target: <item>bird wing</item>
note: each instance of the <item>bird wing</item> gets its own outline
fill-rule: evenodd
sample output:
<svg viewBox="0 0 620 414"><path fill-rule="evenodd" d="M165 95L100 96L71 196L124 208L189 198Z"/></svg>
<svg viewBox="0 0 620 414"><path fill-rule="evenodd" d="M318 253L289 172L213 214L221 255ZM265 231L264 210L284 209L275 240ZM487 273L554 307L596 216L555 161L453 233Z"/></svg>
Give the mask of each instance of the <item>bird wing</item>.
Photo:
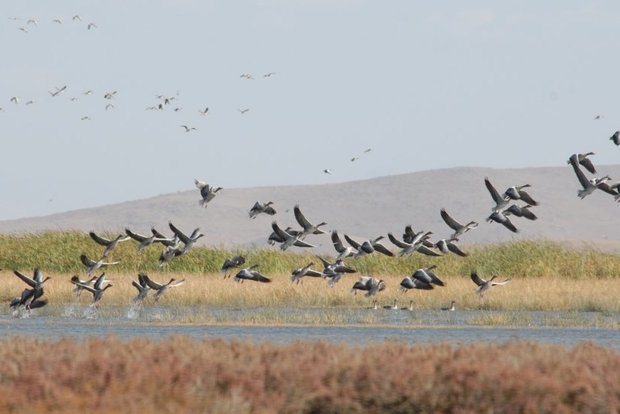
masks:
<svg viewBox="0 0 620 414"><path fill-rule="evenodd" d="M501 222L502 225L511 231L515 233L519 232L518 231L518 230L510 220L510 219L506 217L504 221Z"/></svg>
<svg viewBox="0 0 620 414"><path fill-rule="evenodd" d="M176 287L181 285L185 283L185 279L180 279L182 280L175 281L175 282L168 285L170 287Z"/></svg>
<svg viewBox="0 0 620 414"><path fill-rule="evenodd" d="M519 190L518 192L522 200L528 204L532 205L533 206L537 206L538 204L527 192L523 190Z"/></svg>
<svg viewBox="0 0 620 414"><path fill-rule="evenodd" d="M93 232L91 232L93 231L89 232L89 236L97 243L101 245L108 246L111 242L111 240L106 239L99 236Z"/></svg>
<svg viewBox="0 0 620 414"><path fill-rule="evenodd" d="M348 236L349 235L344 234L344 237L347 242L354 248L357 250L360 250L360 243L359 243Z"/></svg>
<svg viewBox="0 0 620 414"><path fill-rule="evenodd" d="M403 249L409 247L411 247L411 244L405 243L397 239L396 238L392 233L388 233L388 237L390 241L398 247Z"/></svg>
<svg viewBox="0 0 620 414"><path fill-rule="evenodd" d="M32 287L35 288L37 284L36 283L34 280L27 276L16 270L14 270L14 274L27 284Z"/></svg>
<svg viewBox="0 0 620 414"><path fill-rule="evenodd" d="M472 280L476 285L481 286L488 282L487 281L479 277L475 271L472 271L470 275L470 276Z"/></svg>
<svg viewBox="0 0 620 414"><path fill-rule="evenodd" d="M146 274L143 274L144 281L149 288L156 290L160 290L163 286L163 285L150 279Z"/></svg>
<svg viewBox="0 0 620 414"><path fill-rule="evenodd" d="M170 228L173 232L183 243L187 244L191 242L191 239L183 233L170 222L169 221L169 226Z"/></svg>
<svg viewBox="0 0 620 414"><path fill-rule="evenodd" d="M460 223L455 220L447 213L445 209L441 209L441 213L440 213L442 218L449 227L456 231L462 228L463 227Z"/></svg>
<svg viewBox="0 0 620 414"><path fill-rule="evenodd" d="M603 182L603 183L598 184L597 187L601 190L607 193L615 196L618 195L618 192L608 184Z"/></svg>
<svg viewBox="0 0 620 414"><path fill-rule="evenodd" d="M42 274L39 268L35 268L34 270L34 274L33 279L36 283L42 283L43 280L42 275Z"/></svg>
<svg viewBox="0 0 620 414"><path fill-rule="evenodd" d="M148 238L145 236L141 235L137 233L132 232L130 229L126 228L125 231L126 234L131 238L139 242L142 242L146 240Z"/></svg>
<svg viewBox="0 0 620 414"><path fill-rule="evenodd" d="M96 264L96 261L93 260L88 258L86 255L82 254L80 257L81 262L85 265L85 266L90 267Z"/></svg>
<svg viewBox="0 0 620 414"><path fill-rule="evenodd" d="M264 283L270 283L271 281L272 280L268 278L260 273L256 271L252 271L252 280L253 280Z"/></svg>
<svg viewBox="0 0 620 414"><path fill-rule="evenodd" d="M342 242L337 232L338 231L332 231L331 237L335 250L339 253L343 252L345 249L345 247Z"/></svg>
<svg viewBox="0 0 620 414"><path fill-rule="evenodd" d="M296 240L294 244L295 246L300 247L306 247L310 248L315 247L317 246L308 243L302 240Z"/></svg>
<svg viewBox="0 0 620 414"><path fill-rule="evenodd" d="M283 230L278 226L276 221L275 221L273 222L272 223L272 228L275 234L282 240L286 240L294 236L291 235Z"/></svg>
<svg viewBox="0 0 620 414"><path fill-rule="evenodd" d="M570 162L580 183L584 189L589 187L591 185L590 181L586 178L584 174L579 167L579 164L576 159L571 157Z"/></svg>
<svg viewBox="0 0 620 414"><path fill-rule="evenodd" d="M466 257L467 255L468 254L459 249L460 248L453 243L448 242L447 245L447 247L451 252L456 254L462 257Z"/></svg>
<svg viewBox="0 0 620 414"><path fill-rule="evenodd" d="M428 269L424 269L425 273L431 278L432 282L433 283L440 286L445 286L445 283L441 280L438 277L430 268L426 268Z"/></svg>
<svg viewBox="0 0 620 414"><path fill-rule="evenodd" d="M319 277L323 276L323 273L312 269L307 269L309 270L306 270L305 276L315 277Z"/></svg>
<svg viewBox="0 0 620 414"><path fill-rule="evenodd" d="M313 226L305 217L302 213L299 207L299 205L295 205L294 208L294 214L296 219L300 226L301 226L305 229L309 229L313 227Z"/></svg>
<svg viewBox="0 0 620 414"><path fill-rule="evenodd" d="M392 252L383 245L377 242L373 244L373 248L377 251L385 255L392 257L394 256L394 253Z"/></svg>
<svg viewBox="0 0 620 414"><path fill-rule="evenodd" d="M500 204L504 200L495 188L491 183L488 178L485 177L485 184L494 201L498 204Z"/></svg>
<svg viewBox="0 0 620 414"><path fill-rule="evenodd" d="M511 279L508 279L502 282L492 282L490 283L494 286L499 285L504 285L510 282Z"/></svg>
<svg viewBox="0 0 620 414"><path fill-rule="evenodd" d="M593 164L590 159L584 156L579 162L583 167L591 173L594 174L596 174L596 170Z"/></svg>
<svg viewBox="0 0 620 414"><path fill-rule="evenodd" d="M441 255L423 245L422 245L415 249L419 252L428 256L441 256Z"/></svg>

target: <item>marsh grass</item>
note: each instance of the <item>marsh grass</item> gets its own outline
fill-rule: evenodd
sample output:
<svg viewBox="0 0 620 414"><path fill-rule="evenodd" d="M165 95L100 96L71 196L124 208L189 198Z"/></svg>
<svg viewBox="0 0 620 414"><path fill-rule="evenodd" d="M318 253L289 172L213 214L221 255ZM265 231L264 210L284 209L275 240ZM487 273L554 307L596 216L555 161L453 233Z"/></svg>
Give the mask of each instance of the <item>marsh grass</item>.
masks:
<svg viewBox="0 0 620 414"><path fill-rule="evenodd" d="M620 354L588 342L572 348L524 342L510 342L502 344L474 344L458 346L444 344L416 345L388 342L361 347L317 342L299 342L286 345L173 337L153 341L142 338L126 341L111 338L99 339L47 341L11 336L0 341L0 412L90 413L125 412L293 413L343 412L352 413L484 412L559 413L575 412L604 413L617 412L620 407Z"/></svg>

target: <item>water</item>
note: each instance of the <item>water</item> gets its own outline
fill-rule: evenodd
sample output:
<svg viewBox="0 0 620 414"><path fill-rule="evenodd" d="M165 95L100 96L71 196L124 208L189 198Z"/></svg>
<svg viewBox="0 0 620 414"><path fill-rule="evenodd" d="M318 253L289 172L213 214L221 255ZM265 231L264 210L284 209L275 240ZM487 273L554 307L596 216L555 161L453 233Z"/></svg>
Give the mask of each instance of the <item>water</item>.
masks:
<svg viewBox="0 0 620 414"><path fill-rule="evenodd" d="M20 335L46 339L102 337L113 335L121 339L144 337L160 340L172 335L184 335L199 339L204 338L261 342L288 343L295 341L322 341L360 345L390 341L398 341L412 344L441 342L459 344L482 341L499 343L511 340L523 340L570 346L587 341L620 350L620 331L609 326L618 326L620 315L589 312L459 311L455 312L384 310L329 308L300 309L296 308L249 308L239 309L225 308L153 306L147 307L106 307L98 310L82 305L64 305L16 315L10 313L0 314L0 333L4 336ZM333 324L289 325L297 320L324 320L328 321L337 320L337 327ZM489 326L488 322L498 318L517 327ZM248 319L262 321L261 326L240 326L235 324ZM269 326L270 319L276 321L275 326ZM290 323L284 327L277 321ZM194 319L199 322L183 323Z"/></svg>

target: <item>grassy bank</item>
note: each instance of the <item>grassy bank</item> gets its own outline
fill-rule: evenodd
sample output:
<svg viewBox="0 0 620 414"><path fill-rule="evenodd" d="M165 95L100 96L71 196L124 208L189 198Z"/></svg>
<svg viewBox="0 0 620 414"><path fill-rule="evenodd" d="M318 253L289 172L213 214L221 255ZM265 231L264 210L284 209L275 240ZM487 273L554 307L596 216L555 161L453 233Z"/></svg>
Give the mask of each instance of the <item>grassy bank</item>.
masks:
<svg viewBox="0 0 620 414"><path fill-rule="evenodd" d="M449 255L433 258L417 254L404 258L396 257L392 258L377 254L359 259L349 259L349 263L362 273L401 275L409 274L413 269L434 264L440 266L442 273L449 276L468 275L473 268L484 274L496 273L507 277L534 278L546 276L572 279L597 278L609 278L616 279L620 277L620 256L589 250L571 250L556 243L544 241L520 241L484 246L470 246L462 247L471 254L465 258ZM84 270L78 256L83 253L92 258L98 258L104 248L95 243L86 233L62 232L50 232L39 234L18 236L12 235L0 235L0 269L29 269L40 267L48 272L67 273L77 273ZM188 254L173 260L168 269L173 273L196 274L217 272L226 258L238 254L245 255L249 264L259 264L263 272L280 274L287 273L310 262L318 262L316 256L307 252L296 253L282 252L276 247L247 251L240 250L232 251L197 246ZM135 241L122 242L111 255L110 259L122 261L114 270L123 273L158 271L158 258L161 251L161 246L152 246L142 253L137 252Z"/></svg>
<svg viewBox="0 0 620 414"><path fill-rule="evenodd" d="M301 413L323 412L376 413L458 412L465 413L496 412L545 413L571 412L608 413L620 410L620 354L592 344L583 344L571 349L555 346L516 342L498 345L476 344L457 347L446 345L409 345L389 343L358 348L320 343L297 343L283 346L210 340L195 341L181 336L159 341L140 339L124 342L113 338L50 342L26 338L9 338L0 340L0 412L96 413L118 412Z"/></svg>

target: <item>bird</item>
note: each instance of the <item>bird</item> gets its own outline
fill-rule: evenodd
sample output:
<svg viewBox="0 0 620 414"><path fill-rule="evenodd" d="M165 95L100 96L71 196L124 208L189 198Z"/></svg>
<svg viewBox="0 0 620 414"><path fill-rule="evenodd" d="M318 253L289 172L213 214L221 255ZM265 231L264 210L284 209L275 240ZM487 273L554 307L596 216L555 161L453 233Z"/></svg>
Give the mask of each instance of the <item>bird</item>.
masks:
<svg viewBox="0 0 620 414"><path fill-rule="evenodd" d="M62 24L62 21L59 19L57 18L52 20L53 23Z"/></svg>
<svg viewBox="0 0 620 414"><path fill-rule="evenodd" d="M435 285L443 287L446 285L432 270L436 268L436 264L426 268L420 268L414 271L411 276L412 279L415 279L430 285Z"/></svg>
<svg viewBox="0 0 620 414"><path fill-rule="evenodd" d="M105 110L113 109L116 107L112 104L110 103L105 106Z"/></svg>
<svg viewBox="0 0 620 414"><path fill-rule="evenodd" d="M113 285L109 283L104 286L107 281L105 277L105 272L99 276L92 287L88 285L77 282L72 281L75 285L79 285L85 290L89 291L93 295L93 299L90 306L96 306L98 302L102 299L104 292L109 288L113 286Z"/></svg>
<svg viewBox="0 0 620 414"><path fill-rule="evenodd" d="M146 298L150 289L150 288L146 281L144 273L138 273L138 282L132 280L132 284L138 291L137 296L132 299L132 303L138 303L144 301Z"/></svg>
<svg viewBox="0 0 620 414"><path fill-rule="evenodd" d="M221 272L225 273L224 274L224 278L228 277L229 275L229 270L240 266L244 264L246 259L242 256L235 256L233 257L225 260L221 268Z"/></svg>
<svg viewBox="0 0 620 414"><path fill-rule="evenodd" d="M98 28L98 26L93 22L92 22L87 25L87 29L90 30L94 28Z"/></svg>
<svg viewBox="0 0 620 414"><path fill-rule="evenodd" d="M67 86L65 85L60 88L56 87L55 86L55 91L48 91L52 97L56 97L57 96L65 90L66 90Z"/></svg>
<svg viewBox="0 0 620 414"><path fill-rule="evenodd" d="M193 130L197 130L198 129L194 127L190 127L186 125L180 125L180 127L184 128L186 133L187 133Z"/></svg>
<svg viewBox="0 0 620 414"><path fill-rule="evenodd" d="M93 275L90 279L86 280L81 280L78 275L73 275L70 280L75 286L72 292L76 294L75 295L79 297L84 289L83 289L82 285L90 285L90 283L94 282L98 277Z"/></svg>
<svg viewBox="0 0 620 414"><path fill-rule="evenodd" d="M368 149L364 150L364 153L368 153L372 151L374 149L370 148L366 148Z"/></svg>
<svg viewBox="0 0 620 414"><path fill-rule="evenodd" d="M395 256L392 252L379 242L384 238L384 236L380 236L376 238L367 240L361 243L360 243L348 236L349 235L344 234L345 239L353 248L357 250L355 257L359 257L367 255L377 251L387 256Z"/></svg>
<svg viewBox="0 0 620 414"><path fill-rule="evenodd" d="M615 131L613 135L609 138L616 146L620 145L620 131Z"/></svg>
<svg viewBox="0 0 620 414"><path fill-rule="evenodd" d="M16 309L23 306L29 311L35 308L39 308L45 306L47 303L47 299L39 299L43 294L43 289L38 290L25 288L20 296L16 297L10 301L9 308Z"/></svg>
<svg viewBox="0 0 620 414"><path fill-rule="evenodd" d="M456 310L455 303L456 303L453 299L449 307L442 307L441 310L444 311L454 311Z"/></svg>
<svg viewBox="0 0 620 414"><path fill-rule="evenodd" d="M205 235L201 233L199 228L195 228L193 232L188 236L186 235L173 225L172 222L169 222L169 227L184 245L177 251L180 253L175 253L175 255L181 255L186 253L195 243L199 239Z"/></svg>
<svg viewBox="0 0 620 414"><path fill-rule="evenodd" d="M280 249L284 251L285 250L292 246L303 247L308 248L317 247L302 240L301 239L302 233L298 233L294 235L283 230L278 226L276 221L272 221L272 227L273 231L279 239L283 240L280 245Z"/></svg>
<svg viewBox="0 0 620 414"><path fill-rule="evenodd" d="M82 121L90 120L92 119L88 116L84 116L80 118Z"/></svg>
<svg viewBox="0 0 620 414"><path fill-rule="evenodd" d="M16 270L14 270L14 274L29 286L32 289L27 289L23 291L19 301L15 304L12 303L16 300L15 299L11 302L13 307L26 306L26 308L30 308L33 302L43 295L44 291L44 285L47 280L52 278L48 276L43 279L42 273L39 268L34 268L33 277L31 278Z"/></svg>
<svg viewBox="0 0 620 414"><path fill-rule="evenodd" d="M506 215L502 211L496 210L498 211L494 211L487 219L487 222L491 222L494 221L501 224L505 227L511 231L515 233L518 233L519 231Z"/></svg>
<svg viewBox="0 0 620 414"><path fill-rule="evenodd" d="M175 247L171 247L167 246L162 252L160 255L159 260L159 267L164 267L162 266L166 265L171 262L173 258L181 255L182 253L179 249Z"/></svg>
<svg viewBox="0 0 620 414"><path fill-rule="evenodd" d="M276 74L275 72L269 72L265 74L264 73L263 77L266 78L270 77Z"/></svg>
<svg viewBox="0 0 620 414"><path fill-rule="evenodd" d="M160 283L156 282L149 278L146 274L142 273L142 276L146 285L151 289L155 291L154 298L157 302L161 296L170 288L177 287L183 284L185 281L184 279L180 280L176 280L175 278L171 278L167 283Z"/></svg>
<svg viewBox="0 0 620 414"><path fill-rule="evenodd" d="M10 101L14 103L14 104L18 104L19 102L19 97L15 96L14 96L10 98Z"/></svg>
<svg viewBox="0 0 620 414"><path fill-rule="evenodd" d="M441 239L436 242L435 245L442 253L447 254L450 252L462 257L466 257L468 254L459 249L454 242L459 240L455 238L451 238L449 239Z"/></svg>
<svg viewBox="0 0 620 414"><path fill-rule="evenodd" d="M221 186L216 188L211 186L205 182L201 180L195 179L195 183L196 187L200 190L200 192L202 199L199 201L199 205L206 208L208 203L215 197L217 192L223 189Z"/></svg>
<svg viewBox="0 0 620 414"><path fill-rule="evenodd" d="M152 236L145 236L134 232L127 228L126 227L125 233L132 239L140 243L138 245L138 250L141 252L149 246L154 243L163 239L157 237L155 229L152 229Z"/></svg>
<svg viewBox="0 0 620 414"><path fill-rule="evenodd" d="M407 276L400 282L400 289L403 293L411 289L431 290L434 288L431 284L422 281L418 279L412 278L411 276Z"/></svg>
<svg viewBox="0 0 620 414"><path fill-rule="evenodd" d="M409 305L406 307L401 307L400 310L411 311L413 311L414 310L413 305L413 300L410 300Z"/></svg>
<svg viewBox="0 0 620 414"><path fill-rule="evenodd" d="M83 253L80 257L81 262L87 267L86 273L90 275L93 272L98 269L106 266L113 265L120 263L120 261L109 262L105 262L101 259L96 261L89 258Z"/></svg>
<svg viewBox="0 0 620 414"><path fill-rule="evenodd" d="M240 75L240 78L244 78L250 80L250 79L254 79L252 75L248 73L244 73Z"/></svg>
<svg viewBox="0 0 620 414"><path fill-rule="evenodd" d="M255 281L263 283L270 283L271 279L263 275L259 272L255 270L259 265L254 265L252 266L241 270L235 275L234 280L237 282L243 283L244 280L248 280Z"/></svg>
<svg viewBox="0 0 620 414"><path fill-rule="evenodd" d="M538 204L527 192L522 189L525 188L532 187L529 183L524 185L510 187L503 193L504 199L518 200L522 200L528 204L532 206L537 206Z"/></svg>
<svg viewBox="0 0 620 414"><path fill-rule="evenodd" d="M30 18L32 19L27 20L26 24L32 24L36 26L38 26L38 20L36 19Z"/></svg>
<svg viewBox="0 0 620 414"><path fill-rule="evenodd" d="M205 115L208 113L209 109L209 107L207 107L203 110L198 110L199 113L204 116Z"/></svg>
<svg viewBox="0 0 620 414"><path fill-rule="evenodd" d="M576 158L571 157L569 161L583 189L579 189L577 194L580 199L583 199L587 196L594 192L597 188L615 196L619 193L612 189L606 182L610 180L610 176L596 177L588 180L585 175L581 170L578 162Z"/></svg>
<svg viewBox="0 0 620 414"><path fill-rule="evenodd" d="M313 277L324 277L323 273L310 268L315 264L311 262L303 267L293 270L291 274L291 282L298 284L301 283L303 284L302 278L306 276Z"/></svg>
<svg viewBox="0 0 620 414"><path fill-rule="evenodd" d="M401 249L398 256L406 256L411 254L417 251L418 252L430 256L440 256L439 254L427 247L424 243L430 236L433 232L418 232L415 236L411 243L406 243L408 242L398 240L392 233L388 233L388 237L391 242L395 245Z"/></svg>
<svg viewBox="0 0 620 414"><path fill-rule="evenodd" d="M276 214L276 210L270 206L274 203L271 201L264 203L259 203L257 200L251 209L250 208L249 215L250 219L255 219L259 214L263 213L272 216Z"/></svg>
<svg viewBox="0 0 620 414"><path fill-rule="evenodd" d="M512 214L517 217L523 217L530 220L537 220L538 217L530 210L531 205L519 206L513 203L508 209L504 211L504 215L507 216Z"/></svg>
<svg viewBox="0 0 620 414"><path fill-rule="evenodd" d="M76 16L75 14L72 18L73 21L80 21L81 23L82 19L81 16L76 14Z"/></svg>
<svg viewBox="0 0 620 414"><path fill-rule="evenodd" d="M355 273L356 270L345 265L342 260L337 260L333 263L330 263L326 260L319 256L318 257L322 263L324 267L323 271L323 275L327 280L328 286L332 287L342 278L345 273Z"/></svg>
<svg viewBox="0 0 620 414"><path fill-rule="evenodd" d="M95 232L91 231L90 230L89 235L96 243L106 247L105 248L102 254L102 258L106 257L117 247L118 243L129 240L131 240L131 237L120 234L114 239L107 239L97 235Z"/></svg>
<svg viewBox="0 0 620 414"><path fill-rule="evenodd" d="M344 245L339 236L337 231L333 230L331 234L331 238L335 249L338 253L337 259L343 259L347 257L354 256L357 252L353 247Z"/></svg>
<svg viewBox="0 0 620 414"><path fill-rule="evenodd" d="M104 98L109 100L114 98L117 93L117 91L113 91L111 92L107 92L104 94Z"/></svg>
<svg viewBox="0 0 620 414"><path fill-rule="evenodd" d="M326 174L330 174L332 173L330 169L325 169L322 171Z"/></svg>
<svg viewBox="0 0 620 414"><path fill-rule="evenodd" d="M273 245L277 243L283 243L285 240L285 238L280 236L274 230L270 235L267 240L268 244ZM290 226L285 229L284 228L284 232L294 237L300 236L301 232L293 229Z"/></svg>
<svg viewBox="0 0 620 414"><path fill-rule="evenodd" d="M495 203L496 203L492 210L497 212L497 211L501 212L503 210L508 207L509 202L506 197L502 197L491 183L489 179L485 176L485 184Z"/></svg>
<svg viewBox="0 0 620 414"><path fill-rule="evenodd" d="M494 282L498 275L493 275L488 281L483 279L479 277L476 271L472 271L470 275L471 279L478 286L476 292L482 299L485 292L493 286L505 285L511 280L510 278L505 280L501 282Z"/></svg>
<svg viewBox="0 0 620 414"><path fill-rule="evenodd" d="M249 108L246 108L242 109L238 109L238 111L242 114L248 113L247 112L251 109Z"/></svg>
<svg viewBox="0 0 620 414"><path fill-rule="evenodd" d="M359 159L358 157L352 157L350 160L350 162L353 162Z"/></svg>
<svg viewBox="0 0 620 414"><path fill-rule="evenodd" d="M385 284L383 280L380 280L372 276L361 276L354 284L351 291L355 294L359 290L366 291L365 297L369 297L375 295L379 292L385 289Z"/></svg>
<svg viewBox="0 0 620 414"><path fill-rule="evenodd" d="M575 160L587 170L592 174L596 174L596 170L594 166L588 156L592 155L596 155L595 154L594 152L586 152L588 153L580 154L582 153L578 153L571 155L571 156L567 162L567 164L571 164L571 160Z"/></svg>
<svg viewBox="0 0 620 414"><path fill-rule="evenodd" d="M464 225L460 223L454 219L448 214L446 210L442 208L440 211L440 214L442 218L447 225L455 231L450 237L450 239L457 239L461 235L472 229L476 228L479 224L475 221L471 221Z"/></svg>
<svg viewBox="0 0 620 414"><path fill-rule="evenodd" d="M320 229L321 226L327 225L327 222L322 222L316 225L311 224L305 217L301 211L298 205L294 205L294 215L296 220L303 229L302 233L301 233L300 237L303 238L307 235L312 234L318 235L319 234L325 234L325 231Z"/></svg>

